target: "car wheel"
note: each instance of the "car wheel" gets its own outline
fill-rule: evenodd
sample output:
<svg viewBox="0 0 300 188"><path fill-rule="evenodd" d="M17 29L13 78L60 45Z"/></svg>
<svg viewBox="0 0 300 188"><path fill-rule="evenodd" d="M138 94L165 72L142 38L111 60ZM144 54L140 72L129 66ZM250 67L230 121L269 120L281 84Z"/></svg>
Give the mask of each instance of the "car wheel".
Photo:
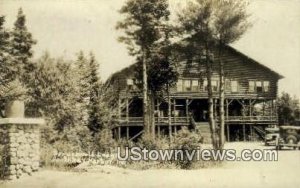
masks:
<svg viewBox="0 0 300 188"><path fill-rule="evenodd" d="M297 137L293 135L290 135L286 137L286 142L289 144L296 144L297 142Z"/></svg>

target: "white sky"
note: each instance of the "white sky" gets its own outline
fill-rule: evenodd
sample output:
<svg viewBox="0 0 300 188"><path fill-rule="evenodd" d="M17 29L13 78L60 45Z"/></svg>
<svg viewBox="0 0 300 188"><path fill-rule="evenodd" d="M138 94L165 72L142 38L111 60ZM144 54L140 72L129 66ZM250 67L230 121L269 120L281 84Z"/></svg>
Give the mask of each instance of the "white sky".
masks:
<svg viewBox="0 0 300 188"><path fill-rule="evenodd" d="M27 25L30 31L38 42L34 47L35 54L35 58L39 57L45 50L49 51L52 56L64 56L67 58L74 58L74 54L82 49L87 52L92 49L101 65L101 75L104 80L112 73L121 69L133 63L133 59L127 53L126 47L122 44L118 43L116 39L121 34L114 30L116 22L122 18L118 11L126 0L17 0L0 0L0 15L5 15L7 22L6 27L11 29L19 7L22 7L27 19ZM233 45L237 49L245 54L285 76L280 82L279 87L280 92L285 91L300 97L300 0L252 0L249 7L249 11L253 25L243 37ZM176 9L178 3L185 0L170 0L172 9Z"/></svg>

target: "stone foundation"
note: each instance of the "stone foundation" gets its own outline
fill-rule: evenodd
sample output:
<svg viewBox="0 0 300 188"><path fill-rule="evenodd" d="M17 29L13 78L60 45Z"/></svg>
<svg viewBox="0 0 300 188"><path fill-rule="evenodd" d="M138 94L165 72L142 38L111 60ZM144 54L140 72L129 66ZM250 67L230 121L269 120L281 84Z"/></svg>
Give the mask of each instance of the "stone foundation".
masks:
<svg viewBox="0 0 300 188"><path fill-rule="evenodd" d="M39 147L40 134L38 125L45 122L41 119L19 118L4 118L0 120L0 143L2 146L2 157L1 172L3 177L10 179L15 179L20 177L25 174L30 175L35 171L39 170L39 158L40 154L39 151Z"/></svg>

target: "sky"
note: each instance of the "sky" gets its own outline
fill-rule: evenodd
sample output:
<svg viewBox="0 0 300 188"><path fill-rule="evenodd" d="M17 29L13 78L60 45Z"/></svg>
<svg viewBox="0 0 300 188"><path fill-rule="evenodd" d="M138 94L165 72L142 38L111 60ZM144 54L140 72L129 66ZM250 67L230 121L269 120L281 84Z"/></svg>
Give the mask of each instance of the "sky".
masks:
<svg viewBox="0 0 300 188"><path fill-rule="evenodd" d="M123 34L115 30L116 22L123 18L118 11L127 0L0 0L0 15L6 15L6 28L12 28L19 8L22 7L27 19L27 26L29 30L38 43L34 47L34 58L38 58L43 52L48 51L53 56L62 56L69 59L71 58L75 59L75 55L78 51L82 50L86 52L93 51L101 67L100 74L103 80L107 79L111 74L133 63L133 58L129 56L125 45L117 41L117 37ZM251 14L250 21L253 26L236 42L231 45L250 57L267 66L285 77L279 83L279 92L285 91L297 96L300 100L300 0L249 0L248 12ZM184 0L169 0L172 13L177 13Z"/></svg>

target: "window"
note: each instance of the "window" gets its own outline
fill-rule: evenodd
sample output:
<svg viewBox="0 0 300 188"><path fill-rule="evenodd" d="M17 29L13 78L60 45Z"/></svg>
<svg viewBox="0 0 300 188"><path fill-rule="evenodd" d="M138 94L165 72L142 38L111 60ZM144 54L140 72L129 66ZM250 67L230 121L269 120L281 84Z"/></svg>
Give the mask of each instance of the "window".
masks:
<svg viewBox="0 0 300 188"><path fill-rule="evenodd" d="M199 81L197 80L192 80L192 84L191 82L192 87L192 91L198 91L199 89Z"/></svg>
<svg viewBox="0 0 300 188"><path fill-rule="evenodd" d="M182 91L183 85L183 81L180 79L178 79L177 84L177 90L178 92L182 92L183 90Z"/></svg>
<svg viewBox="0 0 300 188"><path fill-rule="evenodd" d="M217 80L213 80L211 81L212 91L218 91L218 81ZM208 84L207 80L204 80L203 85L204 92L205 91L209 90L208 89Z"/></svg>
<svg viewBox="0 0 300 188"><path fill-rule="evenodd" d="M249 81L249 92L255 92L255 82L253 81Z"/></svg>
<svg viewBox="0 0 300 188"><path fill-rule="evenodd" d="M231 83L229 79L225 79L225 91L231 91Z"/></svg>
<svg viewBox="0 0 300 188"><path fill-rule="evenodd" d="M191 81L189 80L184 80L184 91L191 91Z"/></svg>
<svg viewBox="0 0 300 188"><path fill-rule="evenodd" d="M229 83L231 83L231 92L238 92L238 82L237 81L233 81L233 80Z"/></svg>
<svg viewBox="0 0 300 188"><path fill-rule="evenodd" d="M212 91L218 91L218 81L217 80L213 80L211 81L212 87Z"/></svg>
<svg viewBox="0 0 300 188"><path fill-rule="evenodd" d="M208 90L207 85L208 87L208 83L206 79L205 81L204 79L203 86L204 91L207 91Z"/></svg>
<svg viewBox="0 0 300 188"><path fill-rule="evenodd" d="M128 86L133 85L133 79L127 79L127 84Z"/></svg>
<svg viewBox="0 0 300 188"><path fill-rule="evenodd" d="M260 81L256 81L256 91L259 93L263 92L262 82Z"/></svg>
<svg viewBox="0 0 300 188"><path fill-rule="evenodd" d="M269 81L265 81L264 80L263 85L264 92L268 92L269 91L269 87L270 85Z"/></svg>
<svg viewBox="0 0 300 188"><path fill-rule="evenodd" d="M132 90L134 85L133 79L127 79L127 86L129 90Z"/></svg>

